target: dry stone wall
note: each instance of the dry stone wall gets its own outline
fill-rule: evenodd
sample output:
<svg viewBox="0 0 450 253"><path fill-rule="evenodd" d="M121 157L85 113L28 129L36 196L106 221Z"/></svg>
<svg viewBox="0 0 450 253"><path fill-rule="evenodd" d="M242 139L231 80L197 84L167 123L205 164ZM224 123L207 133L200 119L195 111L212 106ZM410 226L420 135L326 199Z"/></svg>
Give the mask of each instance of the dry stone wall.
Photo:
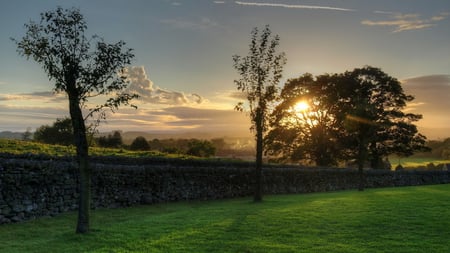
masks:
<svg viewBox="0 0 450 253"><path fill-rule="evenodd" d="M91 162L93 170L93 208L104 207L108 208L186 200L208 200L248 196L252 194L253 169L250 163L232 163L201 161L190 161L158 159L93 158ZM78 175L76 165L72 158L56 158L33 156L9 156L1 155L0 160L0 224L20 221L43 216L52 216L64 212L77 209L78 189ZM319 168L283 167L272 166L264 168L264 194L303 193L354 189L358 187L358 174L356 170ZM386 187L450 183L449 171L366 171L366 187Z"/></svg>

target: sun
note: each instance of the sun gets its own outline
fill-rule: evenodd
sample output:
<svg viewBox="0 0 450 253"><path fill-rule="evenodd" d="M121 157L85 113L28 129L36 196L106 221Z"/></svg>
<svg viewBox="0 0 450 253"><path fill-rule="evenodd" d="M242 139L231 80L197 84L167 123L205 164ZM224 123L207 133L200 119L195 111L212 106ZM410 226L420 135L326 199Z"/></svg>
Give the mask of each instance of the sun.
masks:
<svg viewBox="0 0 450 253"><path fill-rule="evenodd" d="M304 101L301 101L297 102L294 106L295 113L296 112L300 112L298 113L304 112L309 109L309 106L307 102Z"/></svg>

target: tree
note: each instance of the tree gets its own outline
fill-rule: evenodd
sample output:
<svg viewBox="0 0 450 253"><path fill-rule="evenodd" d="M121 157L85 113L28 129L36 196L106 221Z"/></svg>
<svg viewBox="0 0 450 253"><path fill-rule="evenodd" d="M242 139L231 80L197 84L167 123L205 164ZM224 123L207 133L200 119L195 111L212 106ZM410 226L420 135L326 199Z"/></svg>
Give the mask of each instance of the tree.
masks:
<svg viewBox="0 0 450 253"><path fill-rule="evenodd" d="M425 145L426 137L419 133L414 123L421 118L421 115L407 113L403 111L407 103L413 101L413 96L405 95L399 81L377 68L367 66L340 74L327 74L314 77L310 74L306 74L296 79L288 80L281 93L281 101L273 113L272 128L268 136L269 154L283 156L293 160L306 159L313 160L318 165L331 165L340 160L354 159L358 165L361 179L360 189L364 188L364 180L363 167L368 160L373 168L380 168L384 157L393 154L408 156L415 152L429 150ZM295 106L298 101L303 101L309 103L309 109L301 111L296 110Z"/></svg>
<svg viewBox="0 0 450 253"><path fill-rule="evenodd" d="M323 166L336 165L338 160L341 156L337 141L341 129L339 123L334 115L337 109L334 102L336 91L336 87L332 84L335 77L327 74L319 76L315 78L310 74L306 73L298 78L291 79L287 81L282 90L280 96L280 102L276 107L271 116L271 129L268 134L267 143L268 147L267 154L275 156L280 160L292 162L304 161L309 163L313 162L318 166Z"/></svg>
<svg viewBox="0 0 450 253"><path fill-rule="evenodd" d="M145 138L146 137L139 136L135 138L131 144L130 147L131 150L139 150L143 151L151 149L150 148L150 146L148 142Z"/></svg>
<svg viewBox="0 0 450 253"><path fill-rule="evenodd" d="M26 33L22 39L18 40L13 39L17 46L19 55L32 59L41 65L51 81L55 82L54 92L64 92L68 97L70 117L72 122L77 159L80 175L80 193L78 219L76 233L85 233L89 231L91 189L91 171L88 161L88 145L85 120L90 117L98 116L97 122L106 118L106 109L110 109L113 113L121 105L130 105L130 101L138 96L124 92L128 84L125 68L134 56L131 49L124 48L126 42L120 41L111 45L97 36L86 37L87 24L83 16L78 9L64 9L60 7L54 10L42 13L39 23L32 21L25 25ZM91 98L105 98L105 103L93 105L87 104ZM91 50L91 44L95 44L95 49ZM83 110L88 113L83 116Z"/></svg>
<svg viewBox="0 0 450 253"><path fill-rule="evenodd" d="M205 140L201 140L193 139L188 142L188 149L186 152L186 154L199 157L209 157L215 155L216 149L213 145L212 142Z"/></svg>
<svg viewBox="0 0 450 253"><path fill-rule="evenodd" d="M247 108L245 108L243 102L238 103L235 109L239 111L243 111L247 109L250 115L250 119L252 124L251 130L255 132L256 146L255 190L254 195L254 201L258 202L262 201L262 162L264 146L263 145L265 136L268 129L268 114L271 108L271 103L275 101L278 94L278 90L277 86L282 76L282 69L286 62L286 58L284 53L277 54L276 49L279 44L280 39L278 35L272 36L268 25L266 26L260 34L258 28L254 28L251 33L251 41L248 55L244 57L233 55L234 66L241 78L234 81L238 90L244 93L247 98Z"/></svg>
<svg viewBox="0 0 450 253"><path fill-rule="evenodd" d="M347 145L355 150L354 157L357 162L360 175L360 183L359 190L363 190L364 186L363 167L365 161L369 160L373 168L378 168L381 164L381 158L390 154L395 154L409 156L418 151L424 151L429 149L425 145L426 137L418 133L417 127L413 123L421 119L421 115L402 112L408 102L411 102L415 97L405 94L399 81L385 73L381 69L368 66L365 67L346 72L340 76L342 83L340 99L337 103L343 108L343 112L340 114L339 118L343 119L347 128L347 135L345 139Z"/></svg>
<svg viewBox="0 0 450 253"><path fill-rule="evenodd" d="M73 144L74 135L73 134L72 122L70 118L65 118L63 119L58 119L54 122L52 126L46 125L41 126L37 128L34 134L34 139L39 142L50 144L56 144L63 145L67 146Z"/></svg>
<svg viewBox="0 0 450 253"><path fill-rule="evenodd" d="M106 136L102 136L97 138L97 142L100 147L113 148L120 148L123 144L123 140L120 131L113 131L113 133Z"/></svg>

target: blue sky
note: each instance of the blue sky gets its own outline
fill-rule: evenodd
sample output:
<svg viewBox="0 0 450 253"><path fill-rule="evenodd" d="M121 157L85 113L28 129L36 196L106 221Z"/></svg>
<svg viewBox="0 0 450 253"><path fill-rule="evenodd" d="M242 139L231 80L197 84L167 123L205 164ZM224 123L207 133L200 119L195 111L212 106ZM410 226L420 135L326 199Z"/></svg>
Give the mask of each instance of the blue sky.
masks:
<svg viewBox="0 0 450 253"><path fill-rule="evenodd" d="M3 35L0 41L0 116L2 120L0 131L7 130L23 131L28 127L35 128L43 124L51 124L56 118L68 115L64 97L56 97L50 93L53 85L35 62L19 57L14 44L9 37L20 38L24 33L23 24L31 20L39 21L39 14L58 6L79 8L87 21L89 33L101 36L108 42L125 41L128 47L133 48L136 57L133 63L134 83L145 93L137 111L124 109L113 115L101 129L106 131L116 129L150 131L189 131L248 132L249 122L245 115L232 110L236 101L233 79L238 78L232 66L232 54L246 55L251 29L269 24L273 33L279 34L281 38L279 50L286 52L288 60L281 85L289 78L297 77L307 72L315 74L342 72L366 65L379 67L389 74L403 81L405 90L417 98L408 109L424 115L424 119L418 124L425 133L438 134L434 137L450 136L450 46L450 1L440 0L382 0L378 1L362 0L330 0L326 1L278 0L219 1L207 0L164 0L140 1L136 0L120 1L93 0L85 1L17 0L3 3L0 12L0 29Z"/></svg>

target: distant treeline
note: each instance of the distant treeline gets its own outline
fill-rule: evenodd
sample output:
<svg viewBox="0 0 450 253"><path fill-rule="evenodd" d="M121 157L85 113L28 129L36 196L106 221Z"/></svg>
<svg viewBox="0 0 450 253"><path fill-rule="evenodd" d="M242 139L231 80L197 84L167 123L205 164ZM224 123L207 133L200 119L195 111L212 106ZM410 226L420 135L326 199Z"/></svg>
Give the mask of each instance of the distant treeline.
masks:
<svg viewBox="0 0 450 253"><path fill-rule="evenodd" d="M89 140L90 146L96 147L128 149L138 151L157 151L170 154L183 154L201 157L209 157L217 155L221 156L238 157L252 156L254 152L254 147L249 143L243 143L239 142L235 143L226 142L223 138L217 138L209 140L205 140L193 138L176 138L158 139L156 138L149 140L142 136L138 136L131 141L131 144L125 144L121 131L114 131L111 133L102 135L93 133L89 133ZM33 135L28 129L22 136L23 140L32 140L42 143L63 145L67 146L72 144L74 139L72 130L70 117L69 118L58 119L51 125L44 125L36 129Z"/></svg>
<svg viewBox="0 0 450 253"><path fill-rule="evenodd" d="M93 146L109 148L120 148L133 150L156 151L172 154L186 154L203 157L215 156L226 157L254 157L254 143L247 140L230 140L222 138L216 138L208 140L204 140L193 138L156 138L148 140L144 136L139 136L132 140L130 144L125 144L121 131L113 131L112 133L101 135L90 134L90 145ZM28 128L25 133L15 134L15 138L21 138L24 140L33 140L38 142L50 144L69 145L73 144L73 136L70 118L58 119L51 125L44 125L40 127L33 133ZM450 137L443 140L429 140L426 145L432 150L429 152L416 153L412 157L430 157L445 160L450 160Z"/></svg>
<svg viewBox="0 0 450 253"><path fill-rule="evenodd" d="M138 136L132 141L130 145L124 144L120 131L115 131L111 134L93 138L93 145L108 148L126 148L132 150L147 151L157 151L170 154L184 154L201 157L219 156L238 157L253 156L254 152L254 147L250 143L232 142L228 142L223 138L215 138L208 140L193 138L172 138L160 139L156 138L149 140L142 136Z"/></svg>
<svg viewBox="0 0 450 253"><path fill-rule="evenodd" d="M427 146L431 148L431 151L429 152L422 153L418 153L413 156L418 157L430 157L438 159L446 160L450 160L450 137L441 141L439 140L431 140L427 142Z"/></svg>

